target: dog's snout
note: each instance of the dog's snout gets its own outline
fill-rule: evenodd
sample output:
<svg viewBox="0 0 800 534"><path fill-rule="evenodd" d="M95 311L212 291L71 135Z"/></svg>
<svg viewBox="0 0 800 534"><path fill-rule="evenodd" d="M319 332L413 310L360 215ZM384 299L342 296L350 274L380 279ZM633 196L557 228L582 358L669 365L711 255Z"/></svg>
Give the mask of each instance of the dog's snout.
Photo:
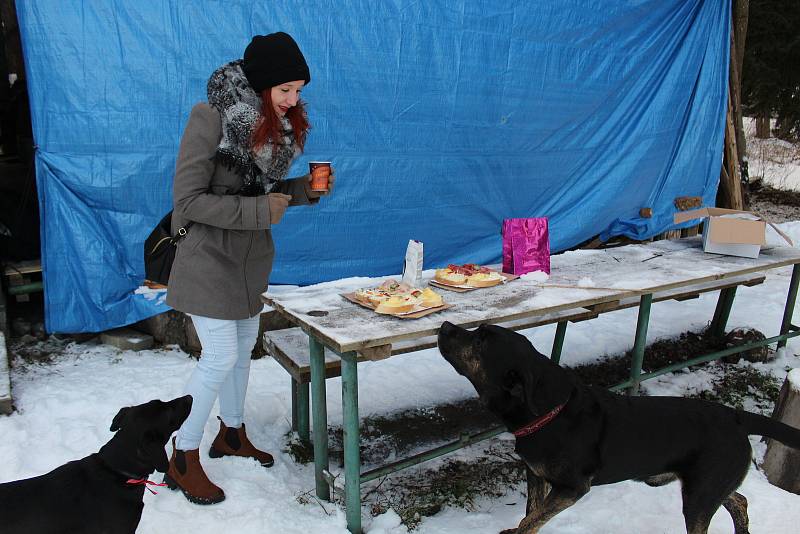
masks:
<svg viewBox="0 0 800 534"><path fill-rule="evenodd" d="M183 402L182 402L186 415L184 418L185 419L191 411L193 403L193 398L191 395L187 395L181 398Z"/></svg>
<svg viewBox="0 0 800 534"><path fill-rule="evenodd" d="M452 341L456 335L460 328L448 321L444 321L440 327L437 338L437 343L442 353L446 358L448 350L452 344Z"/></svg>
<svg viewBox="0 0 800 534"><path fill-rule="evenodd" d="M190 394L173 399L171 402L172 413L171 417L175 424L180 426L190 414L193 403L193 398Z"/></svg>
<svg viewBox="0 0 800 534"><path fill-rule="evenodd" d="M455 324L445 321L440 327L437 338L437 342L439 350L443 357L455 366L459 366L459 361L466 357L465 352L471 343L471 332Z"/></svg>

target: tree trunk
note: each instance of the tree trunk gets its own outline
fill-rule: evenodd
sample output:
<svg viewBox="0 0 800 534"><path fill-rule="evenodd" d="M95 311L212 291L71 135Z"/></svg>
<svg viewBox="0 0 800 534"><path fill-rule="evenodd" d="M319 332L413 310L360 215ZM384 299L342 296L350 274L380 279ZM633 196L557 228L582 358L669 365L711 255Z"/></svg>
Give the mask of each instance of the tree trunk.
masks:
<svg viewBox="0 0 800 534"><path fill-rule="evenodd" d="M756 120L756 137L762 139L766 139L770 138L771 134L770 129L770 115L768 111L757 114Z"/></svg>
<svg viewBox="0 0 800 534"><path fill-rule="evenodd" d="M2 34L1 36L4 40L6 58L8 65L8 72L17 74L19 79L25 79L25 72L21 41L14 0L0 0L0 20L2 20Z"/></svg>
<svg viewBox="0 0 800 534"><path fill-rule="evenodd" d="M786 446L775 440L767 439L767 448L762 467L769 481L773 484L787 491L800 494L800 478L798 474L800 470L800 451ZM797 389L797 385L793 386L788 376L783 385L772 417L786 424L800 429L800 393Z"/></svg>
<svg viewBox="0 0 800 534"><path fill-rule="evenodd" d="M749 0L736 0L733 7L734 11L733 16L733 29L735 37L735 55L734 53L736 72L740 75L737 81L737 85L741 83L741 76L743 65L746 38L748 25L749 13Z"/></svg>
<svg viewBox="0 0 800 534"><path fill-rule="evenodd" d="M186 326L187 316L183 313L176 310L169 310L139 322L135 326L139 329L149 334L157 341L166 345L171 345L176 344L182 347L186 346L187 342Z"/></svg>

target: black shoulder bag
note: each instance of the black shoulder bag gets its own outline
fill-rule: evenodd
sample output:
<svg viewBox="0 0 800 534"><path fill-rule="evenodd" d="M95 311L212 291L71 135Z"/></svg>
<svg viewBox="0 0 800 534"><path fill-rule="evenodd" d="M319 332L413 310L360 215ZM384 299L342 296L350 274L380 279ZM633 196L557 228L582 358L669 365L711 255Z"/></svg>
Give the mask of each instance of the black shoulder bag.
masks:
<svg viewBox="0 0 800 534"><path fill-rule="evenodd" d="M172 210L161 219L144 243L144 253L145 275L146 280L167 286L172 265L175 258L177 243L186 236L188 230L192 224L192 221L178 229L177 235L173 236L171 230Z"/></svg>

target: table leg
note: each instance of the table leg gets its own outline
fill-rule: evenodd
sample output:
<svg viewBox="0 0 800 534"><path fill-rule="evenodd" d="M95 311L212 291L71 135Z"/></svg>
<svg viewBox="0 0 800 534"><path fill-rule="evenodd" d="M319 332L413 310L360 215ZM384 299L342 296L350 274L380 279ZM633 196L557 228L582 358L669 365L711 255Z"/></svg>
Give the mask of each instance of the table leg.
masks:
<svg viewBox="0 0 800 534"><path fill-rule="evenodd" d="M309 341L311 372L313 415L313 442L315 471L316 493L318 498L330 501L330 487L324 474L329 468L328 451L328 439L326 397L324 346L312 336L309 336Z"/></svg>
<svg viewBox="0 0 800 534"><path fill-rule="evenodd" d="M298 402L298 385L294 378L290 378L291 386L291 408L292 412L291 419L291 427L292 431L298 431L298 413L299 409Z"/></svg>
<svg viewBox="0 0 800 534"><path fill-rule="evenodd" d="M798 284L800 281L800 264L794 264L793 270L783 316L780 333L782 335L789 332L793 315L795 303L798 291ZM786 346L787 340L783 340L779 341L777 347L782 348Z"/></svg>
<svg viewBox="0 0 800 534"><path fill-rule="evenodd" d="M640 299L637 325L630 378L631 382L629 394L634 395L638 394L639 385L645 347L653 294L643 294Z"/></svg>
<svg viewBox="0 0 800 534"><path fill-rule="evenodd" d="M734 300L737 288L735 285L734 287L726 288L721 290L718 301L710 327L711 336L719 337L723 336Z"/></svg>
<svg viewBox="0 0 800 534"><path fill-rule="evenodd" d="M346 352L341 355L342 365L342 388L344 448L345 493L347 525L350 532L356 534L361 534L360 463L360 436L358 406L357 356L355 352Z"/></svg>
<svg viewBox="0 0 800 534"><path fill-rule="evenodd" d="M309 414L309 384L305 382L303 383L297 384L297 405L298 407L296 419L297 427L296 429L298 433L300 440L305 443L310 443Z"/></svg>
<svg viewBox="0 0 800 534"><path fill-rule="evenodd" d="M556 332L551 353L551 359L554 363L559 364L566 333L567 321L560 321L557 325Z"/></svg>

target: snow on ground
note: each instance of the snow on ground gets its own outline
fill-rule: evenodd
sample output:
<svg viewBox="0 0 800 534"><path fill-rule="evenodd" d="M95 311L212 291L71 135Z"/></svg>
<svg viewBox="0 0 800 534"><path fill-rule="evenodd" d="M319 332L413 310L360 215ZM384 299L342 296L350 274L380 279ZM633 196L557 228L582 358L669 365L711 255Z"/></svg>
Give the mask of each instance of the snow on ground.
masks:
<svg viewBox="0 0 800 534"><path fill-rule="evenodd" d="M132 353L104 345L69 343L53 364L18 364L12 370L12 385L18 413L0 419L0 482L38 475L95 451L110 438L109 424L120 407L158 398L167 399L179 396L195 361L176 347ZM288 374L274 361L267 358L253 361L245 418L253 441L276 454L276 466L267 470L246 459L228 458L212 460L203 453L203 461L210 478L225 488L227 501L206 508L190 504L180 493L160 488L157 495L145 494L145 507L138 533L204 534L224 531L245 534L323 534L346 533L344 513L338 506L310 499L302 505L297 497L313 495L313 464L298 465L283 450L290 425L290 384ZM586 497L550 522L541 533L665 533L684 532L679 485L652 488L640 483L626 482L592 489ZM359 403L362 416L455 401L474 396L473 388L432 349L376 362L365 362L359 366ZM452 507L422 521L416 532L428 534L494 533L516 525L523 516L525 503L518 486L502 498L477 500L475 512ZM569 365L592 361L605 354L618 354L632 347L637 310L631 309L603 315L595 320L569 325L562 362ZM800 520L800 497L770 485L763 474L753 466L740 490L749 500L752 532L795 533ZM753 326L769 336L777 334L792 269L770 271L764 284L738 290L728 327ZM692 301L655 303L652 309L648 341L703 328L713 315L717 295L708 294ZM683 394L710 386L708 373L683 371L644 383L649 395ZM774 362L756 365L784 381L787 368L800 368L800 342L793 339ZM376 518L364 517L364 530L372 534L405 534L407 530L392 510ZM341 425L340 380L328 380L328 407L331 424ZM529 332L533 343L547 353L555 333L554 325ZM711 534L732 533L730 518L722 508L712 521ZM216 431L216 408L207 426L202 447L206 452ZM780 225L796 242L800 242L800 221ZM481 453L480 445L455 453L468 458ZM751 439L758 459L764 454L764 445L755 437Z"/></svg>
<svg viewBox="0 0 800 534"><path fill-rule="evenodd" d="M762 179L767 184L779 189L787 189L800 191L800 145L796 145L783 140L774 138L764 139L755 138L755 120L746 116L743 121L747 144L749 177L751 181Z"/></svg>

